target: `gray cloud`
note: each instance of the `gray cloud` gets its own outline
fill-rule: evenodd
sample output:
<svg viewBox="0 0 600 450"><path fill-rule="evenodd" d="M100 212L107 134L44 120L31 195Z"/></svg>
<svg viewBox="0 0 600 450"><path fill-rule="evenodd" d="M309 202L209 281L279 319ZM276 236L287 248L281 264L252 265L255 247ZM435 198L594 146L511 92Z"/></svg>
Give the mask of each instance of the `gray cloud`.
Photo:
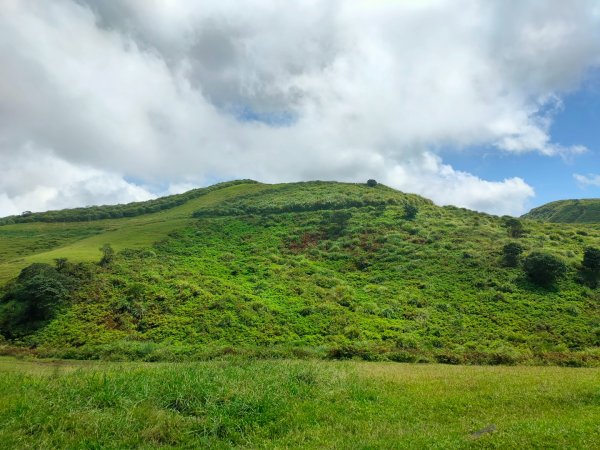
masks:
<svg viewBox="0 0 600 450"><path fill-rule="evenodd" d="M450 168L435 151L446 146L492 145L502 152L538 152L549 155L580 153L583 147L564 148L552 141L549 134L553 112L560 107L560 95L576 88L588 69L600 64L600 9L594 1L443 1L439 0L392 2L251 0L242 4L232 0L202 3L123 0L59 0L52 2L4 1L0 7L0 162L0 216L25 209L40 209L146 198L166 188L167 192L224 178L251 177L266 181L313 179L361 180L374 177L403 190L420 193L438 201L499 213L521 213L534 190L519 178L490 182ZM44 167L63 167L40 176L14 177L13 172L44 174ZM125 180L140 180L141 186Z"/></svg>

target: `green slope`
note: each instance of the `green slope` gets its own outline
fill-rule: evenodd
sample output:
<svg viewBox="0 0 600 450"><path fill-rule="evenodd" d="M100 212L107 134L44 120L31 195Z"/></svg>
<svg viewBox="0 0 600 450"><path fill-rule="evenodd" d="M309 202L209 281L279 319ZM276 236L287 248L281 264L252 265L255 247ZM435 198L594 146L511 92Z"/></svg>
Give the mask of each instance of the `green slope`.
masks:
<svg viewBox="0 0 600 450"><path fill-rule="evenodd" d="M148 247L165 237L174 230L191 224L191 214L199 208L211 206L232 197L262 190L268 186L251 181L245 183L223 183L219 189L213 189L204 195L195 197L182 204L155 213L141 214L135 217L99 220L55 222L32 221L44 219L44 213L30 217L28 223L8 224L0 226L0 284L13 277L24 267L34 262L52 263L55 258L65 257L75 261L97 261L100 256L99 248L106 243L110 243L116 251L126 248L136 249ZM65 211L67 218L73 210L78 212L78 216L71 215L71 218L88 217L88 210L99 210L96 207Z"/></svg>
<svg viewBox="0 0 600 450"><path fill-rule="evenodd" d="M528 213L523 216L523 218L534 219L548 222L563 223L600 223L600 199L581 199L577 200L564 200L552 202L533 209Z"/></svg>
<svg viewBox="0 0 600 450"><path fill-rule="evenodd" d="M526 254L539 250L557 256L568 265L568 275L553 286L544 288L529 282L521 268L504 267L501 248L512 240L502 218L451 207L440 208L426 199L381 186L325 182L272 185L246 182L223 186L159 212L133 217L85 222L12 224L0 227L1 269L6 279L33 262L50 262L64 256L72 262L100 260L99 246L108 242L119 253L109 266L67 264L65 275L85 273L84 281L71 288L68 299L54 309L52 319L14 335L13 324L4 321L4 334L36 347L40 355L161 359L200 359L228 352L310 354L404 361L435 360L446 362L507 363L525 361L586 365L600 361L600 291L579 283L578 274L584 247L600 247L600 230L594 225L523 221L525 232L518 240ZM408 204L419 208L413 221L404 216Z"/></svg>

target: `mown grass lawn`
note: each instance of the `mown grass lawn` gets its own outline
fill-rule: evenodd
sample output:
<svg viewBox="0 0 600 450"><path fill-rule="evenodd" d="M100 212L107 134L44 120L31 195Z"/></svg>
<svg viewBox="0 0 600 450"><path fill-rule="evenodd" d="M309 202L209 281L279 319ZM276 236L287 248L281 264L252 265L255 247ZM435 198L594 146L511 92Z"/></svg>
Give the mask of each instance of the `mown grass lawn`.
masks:
<svg viewBox="0 0 600 450"><path fill-rule="evenodd" d="M228 359L194 363L126 363L55 361L27 361L5 358L0 360L0 447L8 448L412 448L600 448L600 369L541 367L502 367L423 365L390 363Z"/></svg>

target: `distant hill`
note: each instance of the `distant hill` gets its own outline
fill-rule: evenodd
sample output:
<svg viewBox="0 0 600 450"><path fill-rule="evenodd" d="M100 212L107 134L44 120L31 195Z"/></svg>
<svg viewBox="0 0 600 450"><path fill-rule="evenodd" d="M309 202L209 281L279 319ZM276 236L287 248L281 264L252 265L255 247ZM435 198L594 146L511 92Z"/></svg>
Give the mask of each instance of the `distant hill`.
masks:
<svg viewBox="0 0 600 450"><path fill-rule="evenodd" d="M8 218L0 222L0 354L4 341L32 348L41 356L159 360L203 358L232 353L289 356L313 354L341 358L481 363L550 362L578 365L600 360L600 289L583 285L578 278L585 247L600 247L600 226L524 221L516 234L508 219L454 207L440 207L425 198L380 185L320 181L270 185L243 179L144 203L56 211ZM563 261L569 272L553 286L539 287L526 278L522 266L508 267L503 260L503 247L509 243L518 243L523 252L521 259L534 252L548 253Z"/></svg>
<svg viewBox="0 0 600 450"><path fill-rule="evenodd" d="M564 200L552 202L533 209L521 217L525 218L557 223L600 223L600 199L577 199L575 200Z"/></svg>

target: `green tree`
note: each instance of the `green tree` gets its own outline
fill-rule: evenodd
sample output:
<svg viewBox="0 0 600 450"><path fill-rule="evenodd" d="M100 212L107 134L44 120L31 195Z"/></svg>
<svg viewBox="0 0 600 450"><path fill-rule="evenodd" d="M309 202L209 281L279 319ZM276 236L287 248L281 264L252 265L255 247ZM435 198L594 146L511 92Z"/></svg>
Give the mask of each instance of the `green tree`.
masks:
<svg viewBox="0 0 600 450"><path fill-rule="evenodd" d="M366 186L373 187L377 186L377 181L373 179L369 179L366 184L368 185Z"/></svg>
<svg viewBox="0 0 600 450"><path fill-rule="evenodd" d="M0 329L6 337L13 338L25 335L38 328L53 317L56 310L64 300L68 299L69 291L73 285L72 280L59 272L53 267L47 264L35 263L22 270L19 276L9 287L0 300Z"/></svg>
<svg viewBox="0 0 600 450"><path fill-rule="evenodd" d="M598 284L600 277L600 249L592 247L588 247L584 249L584 255L583 257L581 274L585 283L594 289Z"/></svg>
<svg viewBox="0 0 600 450"><path fill-rule="evenodd" d="M592 247L588 247L584 249L583 266L588 270L596 272L600 272L600 249Z"/></svg>
<svg viewBox="0 0 600 450"><path fill-rule="evenodd" d="M521 238L524 233L524 229L521 221L512 217L508 217L510 218L505 219L504 224L508 231L509 236L513 238Z"/></svg>
<svg viewBox="0 0 600 450"><path fill-rule="evenodd" d="M544 286L548 286L553 284L557 280L565 275L567 270L566 264L560 259L550 254L538 252L534 252L524 259L523 266L525 272L530 279L537 284Z"/></svg>
<svg viewBox="0 0 600 450"><path fill-rule="evenodd" d="M409 203L408 203L404 205L404 219L409 220L414 220L419 210L417 206L413 204Z"/></svg>
<svg viewBox="0 0 600 450"><path fill-rule="evenodd" d="M519 244L515 242L511 242L504 245L503 250L503 256L504 264L509 267L516 267L519 262L519 258L523 251L523 247Z"/></svg>

